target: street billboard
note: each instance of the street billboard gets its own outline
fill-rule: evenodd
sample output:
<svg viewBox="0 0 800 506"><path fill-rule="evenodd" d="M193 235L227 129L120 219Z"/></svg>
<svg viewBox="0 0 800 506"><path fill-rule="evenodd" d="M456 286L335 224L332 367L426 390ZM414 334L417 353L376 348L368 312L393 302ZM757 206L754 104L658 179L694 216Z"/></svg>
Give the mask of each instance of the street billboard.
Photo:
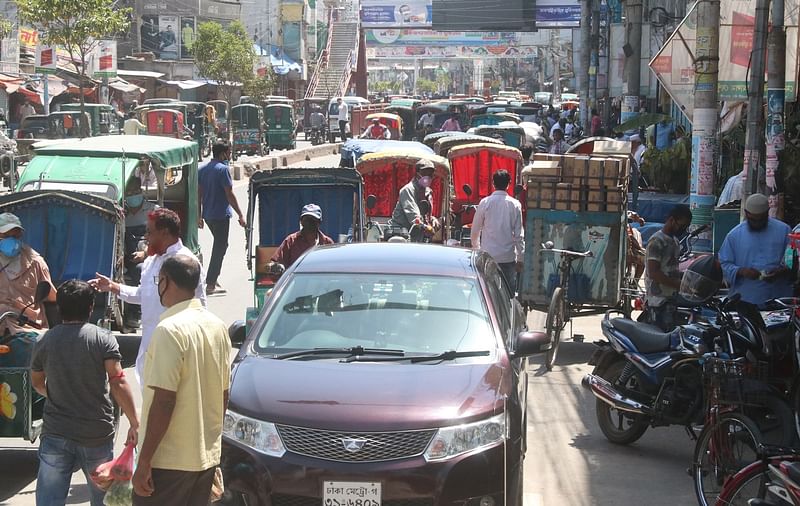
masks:
<svg viewBox="0 0 800 506"><path fill-rule="evenodd" d="M361 0L361 23L364 28L395 27L405 26L410 27L430 27L432 20L432 9L431 0L406 0L394 1L388 0Z"/></svg>
<svg viewBox="0 0 800 506"><path fill-rule="evenodd" d="M576 28L580 26L581 16L581 10L579 0L537 0L535 5L536 13L536 25L538 29L547 28Z"/></svg>
<svg viewBox="0 0 800 506"><path fill-rule="evenodd" d="M530 34L521 32L445 32L428 30L408 29L385 29L370 29L366 32L367 54L368 58L523 58L536 56L536 47L531 42Z"/></svg>
<svg viewBox="0 0 800 506"><path fill-rule="evenodd" d="M748 0L730 0L721 3L718 90L720 101L746 101L747 97L750 57L752 51L755 11L755 3ZM693 116L693 99L696 88L694 55L696 51L696 2L677 29L651 61L649 66L663 87L679 105L690 120ZM785 18L786 38L786 101L796 101L796 77L798 66L798 9L787 9Z"/></svg>
<svg viewBox="0 0 800 506"><path fill-rule="evenodd" d="M204 19L233 20L239 19L241 10L241 3L235 0L135 0L135 12L141 16L157 16L165 15L188 16L198 16Z"/></svg>
<svg viewBox="0 0 800 506"><path fill-rule="evenodd" d="M432 0L432 29L444 31L459 31L466 30L489 31L497 30L536 31L536 0Z"/></svg>

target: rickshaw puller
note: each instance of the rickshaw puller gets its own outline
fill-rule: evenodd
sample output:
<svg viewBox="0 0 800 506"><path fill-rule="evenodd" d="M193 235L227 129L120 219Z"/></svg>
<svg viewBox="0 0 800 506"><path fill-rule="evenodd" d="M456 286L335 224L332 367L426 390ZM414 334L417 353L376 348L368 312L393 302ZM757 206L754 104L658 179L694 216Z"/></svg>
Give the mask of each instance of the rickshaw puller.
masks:
<svg viewBox="0 0 800 506"><path fill-rule="evenodd" d="M414 178L400 190L397 203L391 217L390 225L409 229L416 223L427 223L426 216L422 216L419 203L425 199L432 204L432 197L433 193L430 187L433 181L435 168L432 162L423 159L417 162L415 167L416 171ZM429 230L425 230L430 234L439 229L440 225L436 217L430 217Z"/></svg>

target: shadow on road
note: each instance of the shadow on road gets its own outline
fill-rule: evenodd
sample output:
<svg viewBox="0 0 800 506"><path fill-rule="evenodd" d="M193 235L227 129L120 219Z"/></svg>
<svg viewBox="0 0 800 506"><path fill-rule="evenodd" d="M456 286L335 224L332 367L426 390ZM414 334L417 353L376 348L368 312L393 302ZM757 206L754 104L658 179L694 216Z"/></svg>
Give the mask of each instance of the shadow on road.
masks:
<svg viewBox="0 0 800 506"><path fill-rule="evenodd" d="M29 449L4 449L0 450L0 492L0 505L7 504L6 501L17 495L21 491L27 487L36 478L38 466L38 458L36 448Z"/></svg>

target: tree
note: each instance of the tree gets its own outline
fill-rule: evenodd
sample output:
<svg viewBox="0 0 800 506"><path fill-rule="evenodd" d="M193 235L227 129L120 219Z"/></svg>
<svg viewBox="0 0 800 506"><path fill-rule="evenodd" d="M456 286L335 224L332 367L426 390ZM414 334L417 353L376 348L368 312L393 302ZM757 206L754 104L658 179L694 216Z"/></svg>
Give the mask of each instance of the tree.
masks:
<svg viewBox="0 0 800 506"><path fill-rule="evenodd" d="M242 23L237 20L224 27L217 22L203 22L198 28L197 35L194 45L195 62L201 76L216 81L222 94L228 102L232 103L234 89L238 86L253 81L256 56L253 46Z"/></svg>
<svg viewBox="0 0 800 506"><path fill-rule="evenodd" d="M114 0L16 0L19 20L34 26L39 32L40 41L51 46L59 46L67 52L79 78L81 116L85 113L84 83L88 80L87 69L90 57L98 47L99 40L128 30L132 9L116 7ZM85 129L80 134L88 136L88 124Z"/></svg>
<svg viewBox="0 0 800 506"><path fill-rule="evenodd" d="M258 104L259 103L267 98L267 96L272 95L275 87L275 76L271 68L267 68L265 74L266 75L254 75L244 80L243 87L243 94L251 97L254 103Z"/></svg>

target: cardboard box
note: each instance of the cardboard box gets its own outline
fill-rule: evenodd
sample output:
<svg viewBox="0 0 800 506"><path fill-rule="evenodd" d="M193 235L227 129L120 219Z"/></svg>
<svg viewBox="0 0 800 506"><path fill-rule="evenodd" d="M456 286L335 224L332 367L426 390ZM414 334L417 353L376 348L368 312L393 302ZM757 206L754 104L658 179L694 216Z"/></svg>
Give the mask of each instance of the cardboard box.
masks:
<svg viewBox="0 0 800 506"><path fill-rule="evenodd" d="M548 160L539 160L534 162L523 168L522 173L523 180L531 181L536 181L541 180L549 182L560 182L562 167L558 161Z"/></svg>

